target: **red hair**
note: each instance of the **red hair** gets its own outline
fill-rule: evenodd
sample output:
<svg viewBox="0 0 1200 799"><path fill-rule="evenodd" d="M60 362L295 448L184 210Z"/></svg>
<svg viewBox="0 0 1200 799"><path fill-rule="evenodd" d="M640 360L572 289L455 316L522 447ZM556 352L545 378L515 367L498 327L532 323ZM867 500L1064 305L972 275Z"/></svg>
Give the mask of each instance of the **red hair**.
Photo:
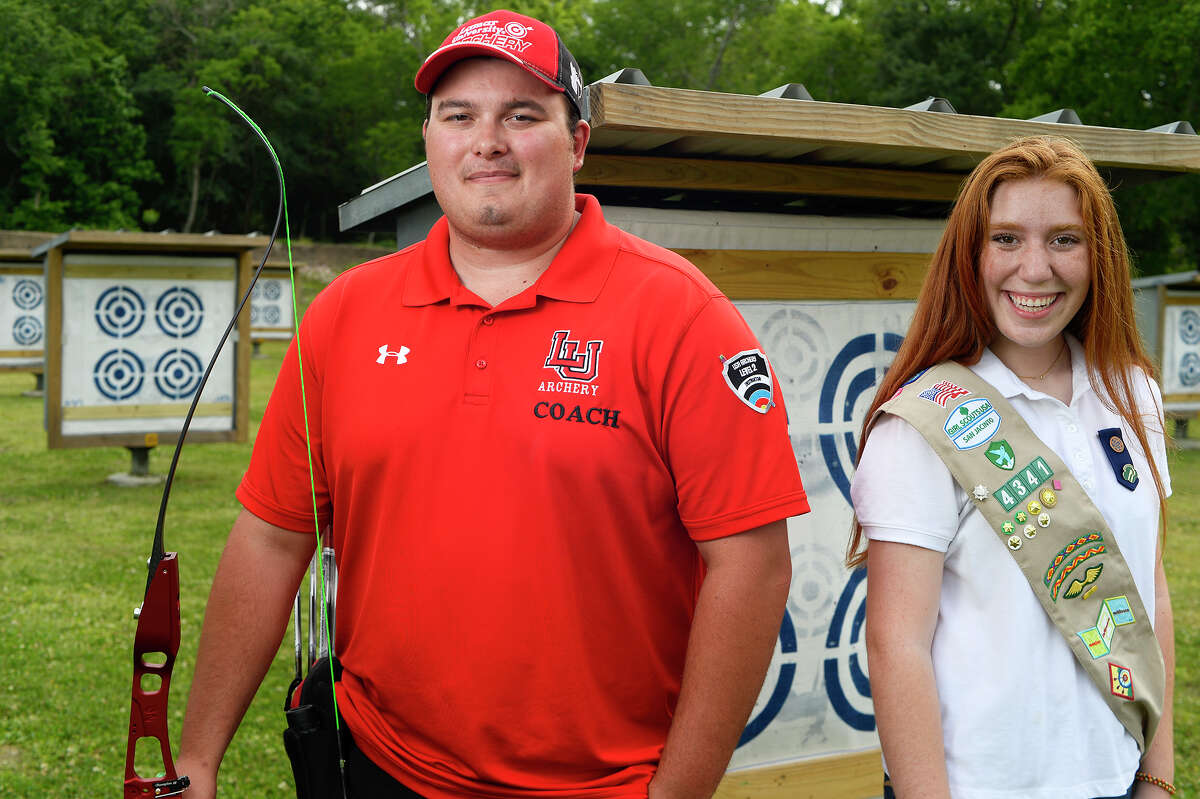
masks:
<svg viewBox="0 0 1200 799"><path fill-rule="evenodd" d="M981 288L978 261L987 237L991 204L996 187L1004 181L1039 178L1061 181L1075 190L1085 224L1090 266L1090 288L1081 307L1065 328L1083 343L1090 382L1105 389L1098 393L1103 403L1119 415L1137 439L1147 457L1159 498L1161 516L1165 524L1166 509L1164 483L1149 449L1145 421L1137 411L1133 382L1138 367L1147 383L1154 375L1153 366L1142 346L1134 318L1130 259L1111 194L1095 167L1078 146L1065 138L1045 136L1020 138L986 157L966 178L923 283L909 330L867 413L857 451L861 458L877 409L915 374L940 362L953 360L965 365L975 364L997 333ZM846 564L852 567L864 562L867 553L861 525L855 518Z"/></svg>

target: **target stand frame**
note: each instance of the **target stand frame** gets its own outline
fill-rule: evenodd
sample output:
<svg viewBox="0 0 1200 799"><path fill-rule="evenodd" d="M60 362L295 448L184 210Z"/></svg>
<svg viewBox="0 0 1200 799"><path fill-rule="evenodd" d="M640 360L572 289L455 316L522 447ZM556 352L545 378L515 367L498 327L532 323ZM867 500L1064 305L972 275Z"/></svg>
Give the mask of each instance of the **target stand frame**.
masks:
<svg viewBox="0 0 1200 799"><path fill-rule="evenodd" d="M266 245L262 239L249 236L71 231L36 248L31 255L42 258L45 281L45 425L49 449L119 446L135 449L175 444L198 380L253 273L253 251ZM242 313L206 388L188 436L189 443L247 441L251 342L249 312Z"/></svg>
<svg viewBox="0 0 1200 799"><path fill-rule="evenodd" d="M4 248L0 250L0 371L30 372L38 376L39 389L44 368L47 336L45 318L46 303L42 261L28 250ZM34 287L27 299L17 294L27 282Z"/></svg>

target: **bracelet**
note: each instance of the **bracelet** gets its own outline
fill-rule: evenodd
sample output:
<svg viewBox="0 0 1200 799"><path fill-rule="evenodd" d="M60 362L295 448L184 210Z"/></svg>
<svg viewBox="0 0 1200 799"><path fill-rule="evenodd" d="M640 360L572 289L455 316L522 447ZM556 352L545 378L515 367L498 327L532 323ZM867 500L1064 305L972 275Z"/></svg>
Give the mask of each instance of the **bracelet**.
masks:
<svg viewBox="0 0 1200 799"><path fill-rule="evenodd" d="M1143 771L1137 771L1134 776L1135 781L1142 781L1156 786L1165 790L1168 794L1173 796L1176 792L1176 788L1174 784Z"/></svg>

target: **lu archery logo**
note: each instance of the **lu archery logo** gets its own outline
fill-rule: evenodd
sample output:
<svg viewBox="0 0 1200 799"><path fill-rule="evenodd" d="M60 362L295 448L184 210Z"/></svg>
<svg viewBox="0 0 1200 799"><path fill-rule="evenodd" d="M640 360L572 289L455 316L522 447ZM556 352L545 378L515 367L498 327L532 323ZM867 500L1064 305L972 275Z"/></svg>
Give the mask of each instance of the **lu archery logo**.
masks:
<svg viewBox="0 0 1200 799"><path fill-rule="evenodd" d="M550 350L545 360L544 366L555 371L562 379L583 382L591 382L597 377L599 357L603 347L603 340L588 340L581 349L581 340L570 340L570 330L558 330L553 333Z"/></svg>
<svg viewBox="0 0 1200 799"><path fill-rule="evenodd" d="M751 409L764 414L773 406L773 380L766 356L760 349L742 351L727 359L721 355L723 376L728 386L738 398Z"/></svg>

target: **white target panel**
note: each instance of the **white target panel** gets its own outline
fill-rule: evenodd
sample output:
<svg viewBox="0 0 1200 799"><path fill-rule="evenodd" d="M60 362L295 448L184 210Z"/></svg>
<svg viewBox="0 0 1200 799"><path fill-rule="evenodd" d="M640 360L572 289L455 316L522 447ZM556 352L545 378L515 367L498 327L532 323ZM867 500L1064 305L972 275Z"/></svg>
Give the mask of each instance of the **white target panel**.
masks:
<svg viewBox="0 0 1200 799"><path fill-rule="evenodd" d="M1162 390L1166 402L1170 403L1171 395L1183 395L1200 396L1200 303L1190 304L1166 304L1163 312L1162 343Z"/></svg>
<svg viewBox="0 0 1200 799"><path fill-rule="evenodd" d="M28 260L0 260L0 369L17 369L36 368L42 366L46 342L45 317L45 284L41 266Z"/></svg>
<svg viewBox="0 0 1200 799"><path fill-rule="evenodd" d="M293 334L293 298L288 271L284 269L265 269L253 289L250 304L250 319L251 337L255 340L290 340Z"/></svg>
<svg viewBox="0 0 1200 799"><path fill-rule="evenodd" d="M856 458L857 437L867 409L906 332L916 304L910 301L742 302L735 303L760 340L777 377L789 416L789 432L812 511L789 521L794 580L771 666L730 768L753 768L878 746L865 654L865 570L848 572L842 563L852 515L848 492Z"/></svg>
<svg viewBox="0 0 1200 799"><path fill-rule="evenodd" d="M67 253L63 256L61 345L62 349L61 401L63 437L179 430L207 365L234 310L238 262L236 257ZM190 429L198 431L228 431L234 428L235 358L231 341L216 362Z"/></svg>

